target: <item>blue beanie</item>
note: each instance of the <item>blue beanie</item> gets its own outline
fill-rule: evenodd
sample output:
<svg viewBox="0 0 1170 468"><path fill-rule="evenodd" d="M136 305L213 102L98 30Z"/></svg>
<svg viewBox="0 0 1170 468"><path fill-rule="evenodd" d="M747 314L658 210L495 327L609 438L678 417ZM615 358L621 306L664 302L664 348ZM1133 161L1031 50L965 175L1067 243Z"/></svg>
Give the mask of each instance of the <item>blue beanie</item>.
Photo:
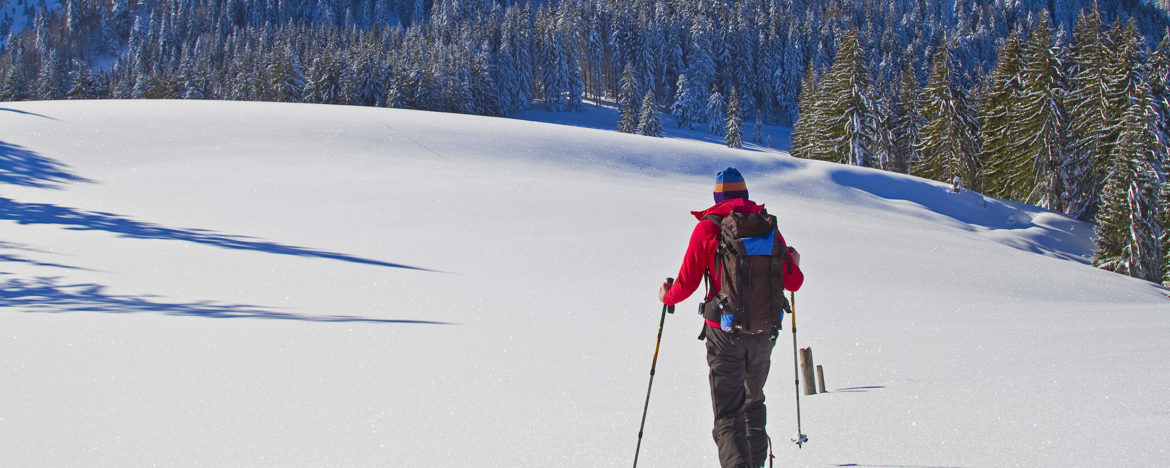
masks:
<svg viewBox="0 0 1170 468"><path fill-rule="evenodd" d="M748 193L745 182L741 174L734 168L729 168L717 174L713 193L715 202L720 203L729 199L741 198L748 199Z"/></svg>

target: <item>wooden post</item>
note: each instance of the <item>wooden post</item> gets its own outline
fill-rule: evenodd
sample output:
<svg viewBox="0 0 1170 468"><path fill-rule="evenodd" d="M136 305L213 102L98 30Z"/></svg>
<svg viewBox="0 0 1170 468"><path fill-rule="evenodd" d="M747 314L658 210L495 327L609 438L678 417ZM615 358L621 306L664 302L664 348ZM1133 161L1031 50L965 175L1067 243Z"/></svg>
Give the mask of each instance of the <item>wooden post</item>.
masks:
<svg viewBox="0 0 1170 468"><path fill-rule="evenodd" d="M801 365L805 386L805 395L814 395L817 393L814 372L814 365L811 347L800 348Z"/></svg>
<svg viewBox="0 0 1170 468"><path fill-rule="evenodd" d="M816 365L816 372L817 376L818 388L819 393L826 393L826 390L824 378L823 367L820 365Z"/></svg>

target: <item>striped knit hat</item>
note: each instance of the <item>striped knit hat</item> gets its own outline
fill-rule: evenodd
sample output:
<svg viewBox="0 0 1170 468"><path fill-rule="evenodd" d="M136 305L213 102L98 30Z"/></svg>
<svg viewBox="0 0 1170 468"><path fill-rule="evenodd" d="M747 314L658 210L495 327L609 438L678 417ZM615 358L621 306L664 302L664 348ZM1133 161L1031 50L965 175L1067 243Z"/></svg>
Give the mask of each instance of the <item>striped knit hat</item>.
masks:
<svg viewBox="0 0 1170 468"><path fill-rule="evenodd" d="M716 177L714 192L714 199L717 204L729 199L741 198L748 199L748 193L745 182L741 174L734 168L729 168L718 173Z"/></svg>

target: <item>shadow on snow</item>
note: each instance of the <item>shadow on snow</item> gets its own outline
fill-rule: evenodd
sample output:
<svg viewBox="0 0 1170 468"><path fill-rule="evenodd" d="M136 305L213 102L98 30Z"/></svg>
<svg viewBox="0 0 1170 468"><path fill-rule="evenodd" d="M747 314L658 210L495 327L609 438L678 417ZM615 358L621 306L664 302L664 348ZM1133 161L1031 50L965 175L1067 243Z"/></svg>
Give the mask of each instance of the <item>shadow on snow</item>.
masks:
<svg viewBox="0 0 1170 468"><path fill-rule="evenodd" d="M0 307L19 307L30 312L47 313L92 312L119 314L144 313L161 313L165 315L213 318L243 318L316 322L443 325L454 325L450 322L400 319L382 319L343 315L323 316L302 315L284 312L277 312L253 305L223 304L207 301L187 303L159 301L150 296L115 295L107 293L105 286L94 284L61 284L59 278L38 278L34 280L10 279L0 282Z"/></svg>
<svg viewBox="0 0 1170 468"><path fill-rule="evenodd" d="M841 467L875 468L958 468L960 467L941 466L931 465L927 466L923 465L893 465L867 464L847 463L845 464L839 464L834 466Z"/></svg>
<svg viewBox="0 0 1170 468"><path fill-rule="evenodd" d="M286 245L245 237L229 235L201 229L177 229L139 221L109 213L86 211L49 204L31 203L21 203L0 196L0 220L10 220L27 225L34 224L59 225L71 230L82 230L105 231L129 238L171 240L184 241L230 249L249 250L275 254L329 259L376 266L425 271L435 271L424 268L357 257L344 254Z"/></svg>
<svg viewBox="0 0 1170 468"><path fill-rule="evenodd" d="M34 116L56 121L60 121L61 120L48 116L31 112L14 109L8 108L0 108L0 111L9 112L25 115Z"/></svg>
<svg viewBox="0 0 1170 468"><path fill-rule="evenodd" d="M1016 249L1081 263L1089 263L1089 258L1085 254L1084 236L1074 232L1078 228L1091 231L1093 225L1072 219L1060 213L1053 212L1034 206L991 197L966 189L957 194L935 182L918 179L893 179L892 174L873 170L859 170L855 168L842 168L831 172L830 179L844 187L851 187L887 200L912 202L933 213L950 218L960 223L970 226L970 231L979 226L989 231L1013 231L1017 234L1002 243ZM1039 222L1035 217L1045 213L1056 215Z"/></svg>
<svg viewBox="0 0 1170 468"><path fill-rule="evenodd" d="M39 188L51 188L56 189L65 183L92 182L71 172L66 165L19 146L0 141L0 183Z"/></svg>

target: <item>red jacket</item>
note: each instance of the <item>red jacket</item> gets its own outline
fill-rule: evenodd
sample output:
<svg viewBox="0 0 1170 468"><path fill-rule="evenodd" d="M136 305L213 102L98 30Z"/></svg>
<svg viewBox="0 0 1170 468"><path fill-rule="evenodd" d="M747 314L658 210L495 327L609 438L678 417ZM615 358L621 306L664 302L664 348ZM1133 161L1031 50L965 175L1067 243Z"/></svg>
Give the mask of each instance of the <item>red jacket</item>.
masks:
<svg viewBox="0 0 1170 468"><path fill-rule="evenodd" d="M721 229L719 225L710 220L704 220L705 216L713 214L723 217L729 216L733 211L748 214L757 213L764 209L764 205L758 205L753 201L738 198L725 201L703 211L691 212L699 221L693 232L681 267L676 279L664 297L664 304L674 305L688 298L702 283L705 271L709 268L714 271L715 256ZM785 290L796 291L801 287L804 279L803 273L797 265L793 264L791 268L783 268ZM720 287L718 272L712 279L712 293L717 293ZM783 243L783 235L780 238Z"/></svg>

